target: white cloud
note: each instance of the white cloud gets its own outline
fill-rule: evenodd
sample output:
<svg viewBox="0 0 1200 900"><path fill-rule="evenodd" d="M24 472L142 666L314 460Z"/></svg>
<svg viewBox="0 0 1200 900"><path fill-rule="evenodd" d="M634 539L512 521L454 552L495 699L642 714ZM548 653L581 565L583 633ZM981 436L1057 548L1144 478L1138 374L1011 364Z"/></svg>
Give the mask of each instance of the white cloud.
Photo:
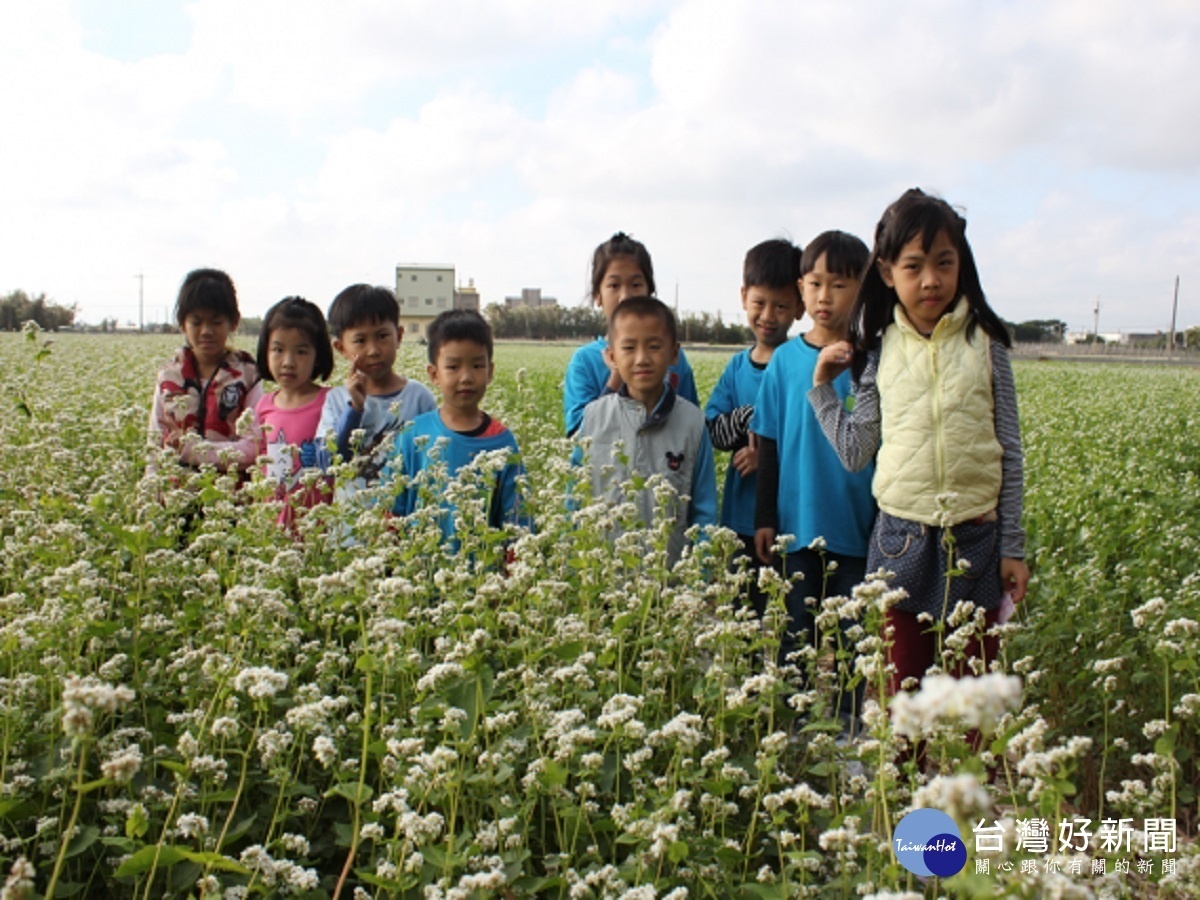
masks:
<svg viewBox="0 0 1200 900"><path fill-rule="evenodd" d="M646 240L668 300L678 280L683 305L735 314L741 256L750 244L783 232L803 242L829 226L869 235L882 208L904 188L920 183L967 207L985 286L1008 318L1042 317L1047 305L1104 302L1135 325L1148 284L1179 273L1200 281L1194 211L1200 203L1200 132L1184 126L1200 117L1200 12L1192 4L1091 2L975 4L928 0L906 3L683 0L651 6L623 0L579 6L540 0L506 3L255 3L201 0L186 7L195 28L185 50L123 63L91 51L68 3L49 0L0 8L0 118L10 135L0 185L7 207L0 289L20 287L84 301L91 319L145 267L163 305L186 270L196 265L224 265L234 272L251 311L296 291L324 302L351 280L386 282L399 261L456 262L460 278L475 276L487 301L538 283L567 302L584 294L591 248L618 228Z"/></svg>

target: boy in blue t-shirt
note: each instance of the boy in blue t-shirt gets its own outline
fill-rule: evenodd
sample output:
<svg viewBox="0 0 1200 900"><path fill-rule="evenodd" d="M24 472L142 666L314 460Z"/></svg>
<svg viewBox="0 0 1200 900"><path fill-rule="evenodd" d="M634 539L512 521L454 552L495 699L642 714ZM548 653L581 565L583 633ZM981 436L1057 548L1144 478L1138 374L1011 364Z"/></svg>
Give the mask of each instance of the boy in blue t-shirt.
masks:
<svg viewBox="0 0 1200 900"><path fill-rule="evenodd" d="M799 279L801 251L788 240L774 239L760 243L746 253L743 268L742 305L755 338L754 346L735 355L726 366L705 407L706 424L714 449L732 452L726 475L719 522L737 533L742 540L744 553L753 563L757 562L754 543L758 456L757 438L748 428L767 365L778 347L787 341L789 328L803 311ZM765 611L765 598L753 577L748 590L749 599L760 619Z"/></svg>
<svg viewBox="0 0 1200 900"><path fill-rule="evenodd" d="M873 464L856 473L846 471L824 435L806 396L821 347L846 339L859 282L870 252L859 238L839 231L827 231L808 244L800 260L803 307L814 327L778 348L765 374L750 428L760 441L754 549L762 562L773 562L772 548L778 535L791 534L796 540L782 561L784 574L803 576L789 591L786 602L790 622L780 647L780 664L803 643L816 644L815 611L805 602L808 597L850 596L853 587L864 580L869 537L876 513L871 487ZM861 706L862 684L840 698L839 707L851 730ZM844 403L852 390L848 369L832 383Z"/></svg>
<svg viewBox="0 0 1200 900"><path fill-rule="evenodd" d="M420 504L420 489L436 461L444 464L447 477L453 478L480 453L499 450L507 453L507 461L494 481L487 507L489 526L500 527L505 523L522 521L516 478L524 471L516 456L520 449L511 431L480 408L480 404L494 375L492 329L478 312L468 310L449 310L436 317L427 330L429 366L426 373L442 394L442 406L416 417L396 442L388 469L403 471L412 481L397 497L392 511L400 517L414 512ZM445 539L454 540L454 509L443 501L442 531Z"/></svg>

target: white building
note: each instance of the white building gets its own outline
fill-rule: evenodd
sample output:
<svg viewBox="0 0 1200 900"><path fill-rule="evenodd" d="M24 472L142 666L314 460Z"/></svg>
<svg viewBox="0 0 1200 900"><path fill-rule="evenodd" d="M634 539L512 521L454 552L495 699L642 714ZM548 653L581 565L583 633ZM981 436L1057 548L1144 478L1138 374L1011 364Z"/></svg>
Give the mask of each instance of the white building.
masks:
<svg viewBox="0 0 1200 900"><path fill-rule="evenodd" d="M405 330L405 336L411 339L424 338L429 324L438 314L454 307L455 285L455 268L451 265L425 264L403 264L396 267L396 295L400 308L400 321Z"/></svg>

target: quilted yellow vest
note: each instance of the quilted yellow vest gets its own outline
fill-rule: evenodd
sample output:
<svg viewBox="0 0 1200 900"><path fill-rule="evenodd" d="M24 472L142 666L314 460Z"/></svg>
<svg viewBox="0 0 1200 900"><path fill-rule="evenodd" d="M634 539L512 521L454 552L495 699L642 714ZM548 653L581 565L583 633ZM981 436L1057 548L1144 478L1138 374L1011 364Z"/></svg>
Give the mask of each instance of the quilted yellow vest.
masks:
<svg viewBox="0 0 1200 900"><path fill-rule="evenodd" d="M882 338L878 378L882 438L872 488L880 509L898 517L930 525L957 524L996 509L1001 485L1003 452L995 434L990 337L978 327L967 341L968 302L963 297L941 318L928 339L913 327L900 304L895 304L894 325L886 329ZM938 498L953 493L945 513L939 510Z"/></svg>

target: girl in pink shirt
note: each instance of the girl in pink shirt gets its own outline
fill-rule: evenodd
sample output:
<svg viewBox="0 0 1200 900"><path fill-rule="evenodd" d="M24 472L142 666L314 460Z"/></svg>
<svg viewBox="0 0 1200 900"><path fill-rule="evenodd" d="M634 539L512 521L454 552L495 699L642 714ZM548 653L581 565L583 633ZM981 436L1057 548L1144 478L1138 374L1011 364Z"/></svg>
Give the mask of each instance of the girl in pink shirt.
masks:
<svg viewBox="0 0 1200 900"><path fill-rule="evenodd" d="M315 437L328 388L316 384L314 379L327 380L333 371L333 351L324 316L317 306L300 297L287 297L268 310L259 338L257 356L259 371L278 385L278 390L262 397L254 408L261 435L260 454L268 458L264 474L279 480L278 499L285 500L280 522L291 525L297 507L310 507L327 499L329 494L320 487L304 488L300 483L300 470L315 463Z"/></svg>

